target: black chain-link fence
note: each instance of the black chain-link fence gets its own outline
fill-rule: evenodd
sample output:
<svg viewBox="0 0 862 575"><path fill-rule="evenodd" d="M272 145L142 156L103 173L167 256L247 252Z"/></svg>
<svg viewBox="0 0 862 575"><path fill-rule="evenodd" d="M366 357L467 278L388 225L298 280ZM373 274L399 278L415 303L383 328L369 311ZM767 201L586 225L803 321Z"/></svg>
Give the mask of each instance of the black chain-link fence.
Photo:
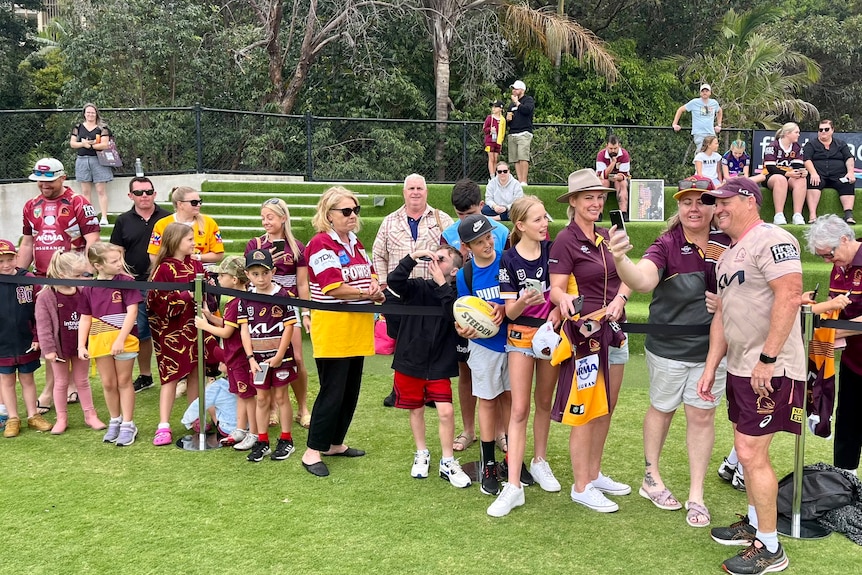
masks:
<svg viewBox="0 0 862 575"><path fill-rule="evenodd" d="M310 181L400 181L411 172L423 174L430 181L450 183L466 176L483 183L488 177L487 156L483 149L482 122L352 118L334 118L213 109L197 106L185 108L101 109L102 116L114 135L124 166L115 170L117 175L132 175L136 158L140 158L147 174L194 173L246 173L299 175ZM660 179L672 183L693 173L693 145L687 130L677 133L666 127L555 124L536 124L531 149L530 183L565 183L568 174L577 169L594 166L597 152L604 147L608 134L615 133L632 156L632 175L637 178ZM82 118L80 110L2 110L0 120L0 182L24 181L38 158L52 156L62 160L71 178L74 174L75 153L69 146L70 131ZM740 138L752 146L753 131L736 129L723 132L721 150L727 150L728 140ZM499 158L506 159L506 146Z"/></svg>

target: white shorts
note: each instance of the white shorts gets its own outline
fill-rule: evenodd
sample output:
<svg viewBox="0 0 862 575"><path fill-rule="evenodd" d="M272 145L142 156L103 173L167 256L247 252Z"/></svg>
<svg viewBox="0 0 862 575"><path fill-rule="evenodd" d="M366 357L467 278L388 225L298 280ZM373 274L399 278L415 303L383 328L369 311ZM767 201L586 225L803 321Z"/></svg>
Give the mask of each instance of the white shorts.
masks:
<svg viewBox="0 0 862 575"><path fill-rule="evenodd" d="M510 391L510 383L507 354L490 350L472 341L468 341L469 357L467 363L472 373L472 394L479 399L493 400L505 391Z"/></svg>
<svg viewBox="0 0 862 575"><path fill-rule="evenodd" d="M683 404L702 409L713 409L718 406L725 392L726 384L726 360L723 358L716 371L715 381L711 391L716 400L712 402L702 400L697 393L697 383L704 370L705 362L693 362L679 361L658 356L645 349L647 363L650 382L650 404L657 410L664 413L671 413Z"/></svg>

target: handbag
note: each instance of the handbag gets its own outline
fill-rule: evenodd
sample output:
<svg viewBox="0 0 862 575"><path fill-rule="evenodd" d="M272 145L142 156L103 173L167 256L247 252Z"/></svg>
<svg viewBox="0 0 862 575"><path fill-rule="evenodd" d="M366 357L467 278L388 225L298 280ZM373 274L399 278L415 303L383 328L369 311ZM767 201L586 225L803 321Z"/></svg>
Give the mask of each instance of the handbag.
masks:
<svg viewBox="0 0 862 575"><path fill-rule="evenodd" d="M104 150L97 150L96 154L100 165L111 167L122 167L123 163L117 149L116 144L113 138L110 138L108 148Z"/></svg>

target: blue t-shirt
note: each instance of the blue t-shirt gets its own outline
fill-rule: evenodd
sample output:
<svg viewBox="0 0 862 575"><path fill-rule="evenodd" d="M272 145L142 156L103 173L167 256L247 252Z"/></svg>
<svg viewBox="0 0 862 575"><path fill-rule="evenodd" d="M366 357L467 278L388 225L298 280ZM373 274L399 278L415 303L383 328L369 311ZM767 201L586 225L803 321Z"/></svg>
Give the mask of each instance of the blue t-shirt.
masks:
<svg viewBox="0 0 862 575"><path fill-rule="evenodd" d="M685 109L691 113L692 117L692 126L691 133L702 135L715 135L714 127L715 118L720 106L717 100L710 98L706 105L701 98L694 98L685 105Z"/></svg>
<svg viewBox="0 0 862 575"><path fill-rule="evenodd" d="M473 273L472 278L472 290L468 290L464 275L463 267L457 274L457 282L458 296L474 295L486 301L503 305L504 303L500 291L499 277L501 254L498 252L493 263L483 268L476 265L475 261L472 262ZM507 336L506 319L495 336L483 339L479 338L471 340L475 343L495 352L504 353Z"/></svg>
<svg viewBox="0 0 862 575"><path fill-rule="evenodd" d="M495 246L495 250L498 255L502 254L508 240L509 232L508 228L496 220L489 220L493 227L492 234L494 238ZM460 250L461 243L458 231L458 227L461 221L457 221L443 232L442 237L448 245Z"/></svg>
<svg viewBox="0 0 862 575"><path fill-rule="evenodd" d="M744 151L738 159L733 155L732 151L728 151L723 157L721 163L728 168L727 169L731 177L744 175L744 168L750 165L750 158Z"/></svg>

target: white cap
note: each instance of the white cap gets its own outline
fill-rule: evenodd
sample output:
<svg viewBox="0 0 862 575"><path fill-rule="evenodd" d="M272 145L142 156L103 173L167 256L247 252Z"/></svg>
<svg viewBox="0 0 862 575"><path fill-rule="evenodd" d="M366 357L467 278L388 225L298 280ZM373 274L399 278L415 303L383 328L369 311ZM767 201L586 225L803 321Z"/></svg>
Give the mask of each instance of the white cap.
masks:
<svg viewBox="0 0 862 575"><path fill-rule="evenodd" d="M554 352L561 342L561 337L554 329L553 323L549 321L539 327L532 339L532 346L533 352L537 358L549 360Z"/></svg>
<svg viewBox="0 0 862 575"><path fill-rule="evenodd" d="M710 85L706 83L702 83L700 87L700 91L707 90L712 91Z"/></svg>
<svg viewBox="0 0 862 575"><path fill-rule="evenodd" d="M514 89L522 90L526 91L526 86L524 82L520 80L516 80L510 87Z"/></svg>
<svg viewBox="0 0 862 575"><path fill-rule="evenodd" d="M30 181L53 181L65 175L64 166L60 161L54 158L42 158L35 163L33 171L29 176Z"/></svg>

